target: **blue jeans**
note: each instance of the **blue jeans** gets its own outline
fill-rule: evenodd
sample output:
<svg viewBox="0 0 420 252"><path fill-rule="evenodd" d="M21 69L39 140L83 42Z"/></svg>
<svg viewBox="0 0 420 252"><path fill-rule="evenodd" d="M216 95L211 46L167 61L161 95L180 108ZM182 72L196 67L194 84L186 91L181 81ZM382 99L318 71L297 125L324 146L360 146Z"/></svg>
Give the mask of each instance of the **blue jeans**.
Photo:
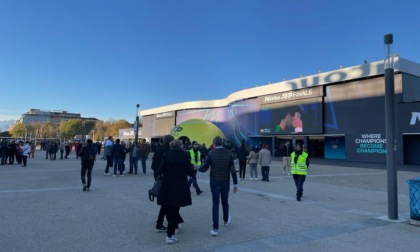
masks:
<svg viewBox="0 0 420 252"><path fill-rule="evenodd" d="M220 181L210 180L210 186L212 194L213 205L212 209L213 227L215 230L219 229L219 199L221 198L222 207L223 211L223 219L226 223L229 217L229 209L228 198L230 187L230 182L228 181Z"/></svg>
<svg viewBox="0 0 420 252"><path fill-rule="evenodd" d="M130 157L130 167L129 172L130 174L133 173L133 167L134 169L134 173L137 174L138 168L138 157Z"/></svg>
<svg viewBox="0 0 420 252"><path fill-rule="evenodd" d="M117 167L118 165L118 169L119 171L121 176L123 173L123 158L119 157L119 158L117 157L115 158L113 158L114 164L114 175L117 175Z"/></svg>
<svg viewBox="0 0 420 252"><path fill-rule="evenodd" d="M139 158L141 159L141 164L143 171L144 174L146 174L146 163L147 157L143 157Z"/></svg>
<svg viewBox="0 0 420 252"><path fill-rule="evenodd" d="M306 178L306 175L298 175L294 174L293 177L297 190L297 197L302 197L303 193L303 185Z"/></svg>

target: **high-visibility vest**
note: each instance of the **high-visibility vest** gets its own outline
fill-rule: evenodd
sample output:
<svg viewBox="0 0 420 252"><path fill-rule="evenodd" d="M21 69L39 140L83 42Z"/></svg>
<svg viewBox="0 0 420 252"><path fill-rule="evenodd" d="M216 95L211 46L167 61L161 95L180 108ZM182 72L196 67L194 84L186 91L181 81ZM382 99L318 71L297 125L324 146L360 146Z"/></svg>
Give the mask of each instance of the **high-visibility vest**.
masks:
<svg viewBox="0 0 420 252"><path fill-rule="evenodd" d="M302 153L298 158L297 162L295 164L295 153L294 151L291 155L291 174L303 175L307 175L307 167L306 162L308 155L309 154L303 151L302 152Z"/></svg>
<svg viewBox="0 0 420 252"><path fill-rule="evenodd" d="M201 154L199 150L197 150L197 162L195 162L195 154L193 149L190 149L190 150L191 164L195 165L199 165L197 166L201 165Z"/></svg>

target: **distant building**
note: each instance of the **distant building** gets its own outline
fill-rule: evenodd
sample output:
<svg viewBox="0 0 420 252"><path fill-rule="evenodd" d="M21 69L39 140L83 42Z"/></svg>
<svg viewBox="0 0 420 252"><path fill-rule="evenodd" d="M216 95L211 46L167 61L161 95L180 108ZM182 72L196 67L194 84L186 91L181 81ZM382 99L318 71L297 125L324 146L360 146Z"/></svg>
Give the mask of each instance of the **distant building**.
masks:
<svg viewBox="0 0 420 252"><path fill-rule="evenodd" d="M99 120L95 118L82 118L80 113L70 113L66 111L56 110L50 111L46 110L34 109L30 109L29 111L23 114L21 118L20 118L16 121L16 125L20 124L43 123L50 122L57 124L61 122L62 121L67 121L71 119L76 119L95 120Z"/></svg>

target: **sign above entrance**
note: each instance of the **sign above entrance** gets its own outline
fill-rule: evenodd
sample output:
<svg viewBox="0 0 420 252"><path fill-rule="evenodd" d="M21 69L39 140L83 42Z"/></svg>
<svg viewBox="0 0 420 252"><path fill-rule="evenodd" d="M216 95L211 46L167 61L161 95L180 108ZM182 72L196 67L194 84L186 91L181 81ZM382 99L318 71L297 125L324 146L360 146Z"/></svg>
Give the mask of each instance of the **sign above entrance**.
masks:
<svg viewBox="0 0 420 252"><path fill-rule="evenodd" d="M300 99L304 99L308 98L324 96L323 87L321 86L317 86L319 87L314 87L297 90L273 94L259 97L260 104L276 103Z"/></svg>

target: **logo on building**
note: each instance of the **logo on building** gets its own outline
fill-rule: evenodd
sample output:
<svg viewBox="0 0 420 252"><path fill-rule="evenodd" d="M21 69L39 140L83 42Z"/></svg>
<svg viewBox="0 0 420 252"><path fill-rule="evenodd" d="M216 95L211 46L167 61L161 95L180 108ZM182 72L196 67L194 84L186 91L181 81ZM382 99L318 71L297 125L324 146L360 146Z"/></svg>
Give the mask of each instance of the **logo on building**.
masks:
<svg viewBox="0 0 420 252"><path fill-rule="evenodd" d="M416 121L420 121L420 112L412 112L412 116L411 118L410 125L415 125L416 123Z"/></svg>

